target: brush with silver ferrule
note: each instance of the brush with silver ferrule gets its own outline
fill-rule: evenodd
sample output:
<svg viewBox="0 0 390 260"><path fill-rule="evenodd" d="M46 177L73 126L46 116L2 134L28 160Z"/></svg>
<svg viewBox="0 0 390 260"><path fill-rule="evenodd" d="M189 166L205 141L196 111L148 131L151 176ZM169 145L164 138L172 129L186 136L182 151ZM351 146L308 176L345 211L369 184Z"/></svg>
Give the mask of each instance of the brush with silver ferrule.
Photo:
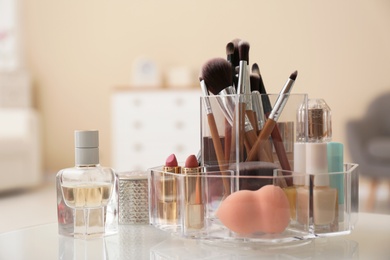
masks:
<svg viewBox="0 0 390 260"><path fill-rule="evenodd" d="M271 133L272 141L274 147L282 169L287 171L291 171L291 166L288 158L279 126L276 124ZM259 75L260 79L259 91L260 91L262 98L265 117L268 118L272 110L271 102L267 94L259 67L255 62L252 66L252 72ZM272 150L266 145L266 150L268 154L272 154ZM288 185L292 185L291 179L287 179Z"/></svg>
<svg viewBox="0 0 390 260"><path fill-rule="evenodd" d="M232 84L232 73L231 66L229 62L222 58L213 58L208 61L204 64L202 68L201 75L204 81L208 91L215 95L224 96L223 98L217 98L218 102L225 117L232 126L233 120L235 103L234 99L235 99L234 95L236 94L235 90Z"/></svg>
<svg viewBox="0 0 390 260"><path fill-rule="evenodd" d="M250 94L251 93L250 78L248 65L249 63L249 52L250 46L248 42L244 41L240 41L238 46L239 48L239 54L240 58L239 67L239 71L238 82L237 93L242 95L243 101L246 105L245 109L246 109L249 118L252 124L254 124L253 112L252 107L252 102Z"/></svg>
<svg viewBox="0 0 390 260"><path fill-rule="evenodd" d="M206 83L205 82L202 78L203 77L199 77L201 87L203 94L203 98L205 110L210 131L218 163L220 168L226 163L222 145L216 122L214 116L210 102Z"/></svg>
<svg viewBox="0 0 390 260"><path fill-rule="evenodd" d="M202 93L203 91L203 97L206 115L213 144L219 168L222 171L226 170L228 166L227 165L228 161L226 156L225 156L222 144L215 119L210 102L209 97L209 93L206 81L201 77L199 77ZM227 179L223 179L223 183L225 192L228 193L230 189L230 185ZM226 81L225 84L229 84L229 80ZM226 77L229 77L229 74L227 74ZM232 80L230 76L230 81ZM207 77L207 72L206 75ZM226 146L226 141L225 144Z"/></svg>
<svg viewBox="0 0 390 260"><path fill-rule="evenodd" d="M235 72L234 57L234 53L235 47L233 42L229 42L226 46L226 56L227 56L226 60L231 64L232 73L232 77L233 83L234 85L235 77Z"/></svg>
<svg viewBox="0 0 390 260"><path fill-rule="evenodd" d="M297 71L296 71L292 73L279 94L274 107L271 112L268 118L273 120L276 121L279 119L280 115L282 112L289 97L289 95L294 84L297 76Z"/></svg>
<svg viewBox="0 0 390 260"><path fill-rule="evenodd" d="M264 144L271 134L278 120L280 115L284 108L288 98L297 76L297 70L290 75L290 76L282 89L279 94L276 102L274 107L271 112L261 132L252 148L247 157L247 161L255 161L258 156L259 151L264 148Z"/></svg>
<svg viewBox="0 0 390 260"><path fill-rule="evenodd" d="M215 95L222 96L227 96L224 98L218 99L222 106L221 108L223 113L230 123L232 123L234 115L235 107L235 98L237 93L232 85L231 76L230 63L224 59L220 58L213 58L204 64L202 68L202 77L204 80L208 89L208 91ZM253 130L253 126L250 123L249 119L245 115L245 131L249 131Z"/></svg>
<svg viewBox="0 0 390 260"><path fill-rule="evenodd" d="M231 74L231 67L229 62L221 58L215 58L205 63L205 64L202 68L202 77L204 80L209 91L215 95L224 96L217 99L220 103L222 111L229 121L231 120L234 131L238 130L240 140L239 144L243 143L248 152L256 141L257 135L245 112L245 103L239 102L239 106L235 107L236 94L234 88L231 88L232 81L230 76ZM234 95L225 96L227 88ZM243 153L243 148L239 150ZM235 135L232 134L233 140ZM240 156L241 160L244 156ZM239 114L235 112L237 110Z"/></svg>
<svg viewBox="0 0 390 260"><path fill-rule="evenodd" d="M264 110L262 102L261 95L259 91L260 77L256 74L251 72L250 76L251 86L252 104L254 113L255 113L257 123L256 127L259 132L263 127L265 122L264 114Z"/></svg>
<svg viewBox="0 0 390 260"><path fill-rule="evenodd" d="M231 62L233 66L233 81L235 89L237 90L238 82L238 73L236 72L236 68L238 68L239 64L239 56L238 43L242 40L238 38L236 38L231 41L232 42L234 46L234 50L232 58L232 62Z"/></svg>

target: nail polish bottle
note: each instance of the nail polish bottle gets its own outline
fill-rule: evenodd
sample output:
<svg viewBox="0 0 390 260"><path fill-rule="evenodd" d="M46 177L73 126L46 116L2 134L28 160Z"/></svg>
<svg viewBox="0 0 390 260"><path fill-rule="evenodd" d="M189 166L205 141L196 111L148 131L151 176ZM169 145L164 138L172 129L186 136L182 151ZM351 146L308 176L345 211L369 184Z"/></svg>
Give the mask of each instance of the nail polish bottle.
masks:
<svg viewBox="0 0 390 260"><path fill-rule="evenodd" d="M57 193L57 206L59 234L76 238L87 239L101 237L107 235L116 233L117 229L117 183L114 171L110 168L100 166L99 161L99 148L98 131L94 130L88 131L75 131L75 167L63 169L58 172L56 177Z"/></svg>
<svg viewBox="0 0 390 260"><path fill-rule="evenodd" d="M327 143L306 143L306 172L313 175L313 220L316 230L324 229L325 231L330 229L331 225L334 223L336 215L337 189L330 187L330 177L328 171Z"/></svg>

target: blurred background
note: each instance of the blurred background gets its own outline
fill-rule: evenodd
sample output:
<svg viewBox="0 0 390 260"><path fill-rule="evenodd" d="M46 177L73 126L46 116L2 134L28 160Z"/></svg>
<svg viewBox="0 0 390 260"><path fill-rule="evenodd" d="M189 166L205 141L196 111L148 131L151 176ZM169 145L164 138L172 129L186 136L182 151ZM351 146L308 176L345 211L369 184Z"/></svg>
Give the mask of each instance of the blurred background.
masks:
<svg viewBox="0 0 390 260"><path fill-rule="evenodd" d="M268 93L278 93L292 71L299 70L299 75L293 91L297 93L308 93L310 98L324 98L332 110L333 140L345 144L345 161L353 162L348 147L346 126L348 121L363 117L371 101L376 97L390 91L390 2L386 0L300 1L277 0L273 1L172 0L120 1L100 1L0 0L0 100L1 130L0 177L11 183L3 191L23 187L37 187L54 176L60 169L74 166L74 129L98 129L100 133L100 156L102 165L116 167L121 170L130 170L160 165L171 152L196 153L199 148L197 131L191 132L191 136L181 136L181 141L173 147L157 147L163 156L142 144L150 139L141 133L153 130L136 131L147 121L153 125L156 136L166 122L160 116L151 117L158 112L177 118L175 129L181 130L199 115L198 99L199 91L198 74L203 63L212 57L225 57L225 45L236 37L250 42L250 62L259 64ZM131 109L153 96L155 101L147 103L147 117L137 114ZM176 107L191 101L195 103L185 116L180 109L170 110L170 106ZM389 196L388 186L381 183L378 188L382 190L380 198ZM166 142L175 138L175 131L160 136ZM144 152L142 164L137 163L142 159L132 157L132 151ZM121 143L122 135L135 141ZM0 198L0 211L2 201L10 197L8 193ZM388 206L388 201L383 205L376 205L373 210ZM177 99L168 101L171 95L178 95ZM142 119L130 121L139 115ZM199 129L197 121L192 128Z"/></svg>

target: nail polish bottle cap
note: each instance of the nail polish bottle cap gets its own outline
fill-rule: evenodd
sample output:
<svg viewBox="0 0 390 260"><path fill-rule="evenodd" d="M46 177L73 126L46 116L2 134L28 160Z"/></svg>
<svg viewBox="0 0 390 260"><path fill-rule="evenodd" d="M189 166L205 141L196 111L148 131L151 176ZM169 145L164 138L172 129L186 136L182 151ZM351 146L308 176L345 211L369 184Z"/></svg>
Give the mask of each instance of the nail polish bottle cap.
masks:
<svg viewBox="0 0 390 260"><path fill-rule="evenodd" d="M75 133L75 159L76 165L95 165L99 164L99 136L97 130L76 130Z"/></svg>
<svg viewBox="0 0 390 260"><path fill-rule="evenodd" d="M294 173L296 173L294 177L293 176L293 181L294 185L304 185L305 183L306 166L306 143L301 142L303 143L296 142L295 144L294 142Z"/></svg>
<svg viewBox="0 0 390 260"><path fill-rule="evenodd" d="M306 173L314 175L314 186L329 186L328 162L327 155L327 143L306 143Z"/></svg>
<svg viewBox="0 0 390 260"><path fill-rule="evenodd" d="M312 142L330 142L332 138L332 130L331 109L323 99L309 99L307 102L307 106L304 102L299 109L297 115L298 124L297 125L297 140L303 141ZM307 124L307 130L306 127L306 122Z"/></svg>

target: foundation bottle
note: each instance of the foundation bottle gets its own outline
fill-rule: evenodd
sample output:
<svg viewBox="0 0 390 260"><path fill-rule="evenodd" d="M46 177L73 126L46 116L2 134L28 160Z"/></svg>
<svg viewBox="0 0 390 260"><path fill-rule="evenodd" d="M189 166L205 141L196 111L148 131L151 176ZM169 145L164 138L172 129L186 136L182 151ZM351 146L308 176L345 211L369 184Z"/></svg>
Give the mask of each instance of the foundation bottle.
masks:
<svg viewBox="0 0 390 260"><path fill-rule="evenodd" d="M327 143L308 143L306 147L306 161L307 159L306 169L308 173L312 174L313 178L313 220L316 230L324 228L324 229L328 229L335 220L336 214L337 193L337 189L330 187L330 180L328 172Z"/></svg>
<svg viewBox="0 0 390 260"><path fill-rule="evenodd" d="M337 189L330 186L330 178L328 166L328 144L332 138L331 110L323 99L309 99L307 105L302 105L298 111L297 116L298 120L297 139L300 143L295 143L294 149L294 172L304 172L308 175L303 179L294 179L297 185L297 219L300 224L308 225L313 222L317 232L323 228L326 230L333 224L337 215Z"/></svg>
<svg viewBox="0 0 390 260"><path fill-rule="evenodd" d="M83 239L102 237L116 232L117 225L116 180L114 171L110 168L100 166L99 161L99 148L98 131L92 130L90 131L75 131L75 167L71 168L67 168L59 171L56 177L57 193L57 205L59 232L62 235L70 236Z"/></svg>

